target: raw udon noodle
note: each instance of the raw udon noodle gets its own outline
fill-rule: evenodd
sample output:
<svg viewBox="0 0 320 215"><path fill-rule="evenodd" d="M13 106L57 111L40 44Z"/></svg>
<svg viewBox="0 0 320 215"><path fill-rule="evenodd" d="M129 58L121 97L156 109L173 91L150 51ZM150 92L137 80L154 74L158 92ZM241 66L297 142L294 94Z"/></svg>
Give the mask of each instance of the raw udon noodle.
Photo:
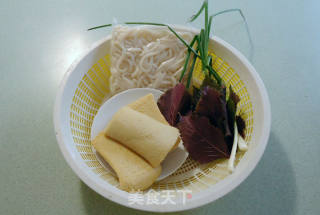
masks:
<svg viewBox="0 0 320 215"><path fill-rule="evenodd" d="M147 87L165 90L177 84L180 75L183 68L187 50L183 44L165 27L151 27L143 26L138 27L116 26L113 30L112 35L111 58L111 69L110 86L111 94L115 94L126 89L142 87ZM193 33L186 31L177 31L178 34L188 42L193 38Z"/></svg>

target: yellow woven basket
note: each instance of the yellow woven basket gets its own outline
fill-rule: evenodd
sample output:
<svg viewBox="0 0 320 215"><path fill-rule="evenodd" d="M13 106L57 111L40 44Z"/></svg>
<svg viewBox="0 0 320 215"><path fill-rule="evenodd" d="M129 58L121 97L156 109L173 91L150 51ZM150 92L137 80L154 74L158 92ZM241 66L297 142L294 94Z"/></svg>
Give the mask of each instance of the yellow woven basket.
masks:
<svg viewBox="0 0 320 215"><path fill-rule="evenodd" d="M253 68L245 58L237 51L219 38L212 39L210 46L210 53L213 59L213 67L224 80L228 87L230 84L240 97L239 110L246 123L246 141L249 145L249 150L246 154L238 152L236 158L236 171L230 175L227 169L227 159L222 159L203 165L196 162L189 158L175 173L161 181L155 183L151 188L156 191L170 190L174 191L185 190L192 192L192 198L187 200L190 204L183 204L179 195L173 197L176 201L177 205L129 205L128 194L118 188L119 184L115 173L107 166L100 162L93 150L90 142L91 126L94 118L102 104L110 97L109 88L110 66L110 36L97 43L81 58L72 65L62 83L57 98L55 108L55 129L59 145L68 163L84 182L103 196L124 205L144 210L157 211L177 211L199 206L208 202L212 201L228 192L240 183L251 171L259 160L267 142L270 126L270 107L268 97L262 82ZM204 79L201 70L201 63L196 63L194 78L200 80ZM217 192L212 194L213 198L205 198L207 192ZM231 178L227 184L219 188L219 184L227 180ZM245 167L239 167L243 159ZM232 178L235 174L239 178ZM263 124L259 123L262 118ZM225 188L222 192L220 188Z"/></svg>

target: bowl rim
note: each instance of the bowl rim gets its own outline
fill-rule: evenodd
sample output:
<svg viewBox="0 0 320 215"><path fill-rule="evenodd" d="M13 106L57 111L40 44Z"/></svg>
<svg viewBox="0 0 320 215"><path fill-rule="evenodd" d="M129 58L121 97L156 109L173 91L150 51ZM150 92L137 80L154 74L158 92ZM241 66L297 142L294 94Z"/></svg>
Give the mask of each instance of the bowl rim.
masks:
<svg viewBox="0 0 320 215"><path fill-rule="evenodd" d="M205 205L218 199L230 192L242 183L252 172L260 161L268 142L271 125L271 111L269 98L264 84L259 75L251 64L242 53L225 41L216 36L209 38L226 49L233 57L238 59L246 68L256 83L260 95L262 99L262 102L264 122L262 128L261 140L258 145L254 159L249 163L246 169L239 174L237 180L232 181L222 190L214 194L207 192L207 194L192 200L186 204L182 204L177 207L174 205L143 205L135 204L129 205L127 199L125 200L121 197L114 195L106 189L101 189L101 186L91 179L86 172L86 170L81 168L73 157L69 153L62 134L60 124L61 107L64 90L71 74L82 60L95 49L111 38L111 34L108 34L107 36L97 41L71 64L59 85L55 101L53 117L55 133L59 147L64 157L68 164L81 180L92 189L104 197L114 202L130 208L146 211L159 212L174 212L187 210L199 207ZM194 33L199 33L198 29L192 27L179 25L170 25L176 30L183 30L190 31Z"/></svg>

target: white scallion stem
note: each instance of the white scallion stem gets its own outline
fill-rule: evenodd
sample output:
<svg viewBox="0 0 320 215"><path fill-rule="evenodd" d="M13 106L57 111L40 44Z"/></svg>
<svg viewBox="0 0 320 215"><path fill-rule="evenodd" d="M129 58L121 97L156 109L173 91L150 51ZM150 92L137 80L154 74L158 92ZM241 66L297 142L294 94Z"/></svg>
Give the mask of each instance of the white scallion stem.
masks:
<svg viewBox="0 0 320 215"><path fill-rule="evenodd" d="M238 147L240 151L247 151L248 150L248 146L244 139L243 139L241 135L238 135Z"/></svg>
<svg viewBox="0 0 320 215"><path fill-rule="evenodd" d="M238 131L236 123L235 122L234 129L234 139L231 153L228 163L228 170L231 172L235 171L234 170L234 162L237 148L238 140Z"/></svg>

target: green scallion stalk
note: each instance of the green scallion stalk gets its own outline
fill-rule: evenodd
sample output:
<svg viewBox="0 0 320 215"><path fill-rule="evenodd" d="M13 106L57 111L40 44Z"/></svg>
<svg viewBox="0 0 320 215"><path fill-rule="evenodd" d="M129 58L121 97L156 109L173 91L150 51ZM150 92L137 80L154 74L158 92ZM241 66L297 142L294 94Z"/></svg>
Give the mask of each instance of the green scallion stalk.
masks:
<svg viewBox="0 0 320 215"><path fill-rule="evenodd" d="M109 27L113 25L111 24L107 24L103 25L97 26L87 29L88 31L97 29L102 28Z"/></svg>
<svg viewBox="0 0 320 215"><path fill-rule="evenodd" d="M194 71L194 67L196 62L197 57L195 56L194 56L191 66L191 67L189 71L187 82L186 86L187 90L190 86L191 81L193 72Z"/></svg>
<svg viewBox="0 0 320 215"><path fill-rule="evenodd" d="M181 82L186 71L188 66L190 57L191 56L191 52L189 49L188 51L185 63L184 62L184 66L180 76L179 82ZM198 37L198 35L194 36L194 37L190 44L190 47L194 47L193 46L196 41Z"/></svg>

